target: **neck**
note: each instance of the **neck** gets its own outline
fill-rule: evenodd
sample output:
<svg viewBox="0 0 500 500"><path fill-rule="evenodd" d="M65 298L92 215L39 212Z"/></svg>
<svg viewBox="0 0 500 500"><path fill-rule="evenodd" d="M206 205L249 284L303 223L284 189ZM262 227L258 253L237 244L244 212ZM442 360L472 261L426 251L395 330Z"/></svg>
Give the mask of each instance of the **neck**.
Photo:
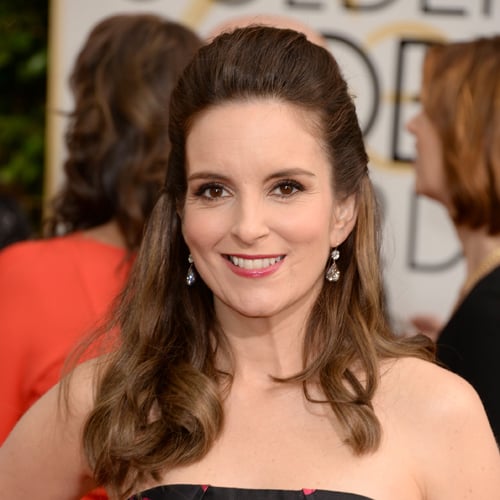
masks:
<svg viewBox="0 0 500 500"><path fill-rule="evenodd" d="M464 256L466 262L467 274L474 272L477 268L491 253L500 248L500 235L491 236L487 234L485 228L475 229L460 227L457 229L457 233L462 245Z"/></svg>
<svg viewBox="0 0 500 500"><path fill-rule="evenodd" d="M230 348L234 365L234 376L241 381L250 381L260 386L274 385L271 376L280 377L287 377L302 370L302 351L304 331L304 315L291 313L269 318L252 318L241 316L236 311L227 310L223 312L219 310L218 315L221 326ZM222 364L224 368L224 360L219 360Z"/></svg>
<svg viewBox="0 0 500 500"><path fill-rule="evenodd" d="M484 228L474 230L469 228L461 227L457 229L457 233L462 245L466 266L466 277L462 291L462 296L466 295L475 285L479 280L485 276L500 264L500 235L491 236L487 234Z"/></svg>
<svg viewBox="0 0 500 500"><path fill-rule="evenodd" d="M105 244L122 248L126 246L124 238L115 220L108 221L110 222L82 231L85 237L93 239Z"/></svg>

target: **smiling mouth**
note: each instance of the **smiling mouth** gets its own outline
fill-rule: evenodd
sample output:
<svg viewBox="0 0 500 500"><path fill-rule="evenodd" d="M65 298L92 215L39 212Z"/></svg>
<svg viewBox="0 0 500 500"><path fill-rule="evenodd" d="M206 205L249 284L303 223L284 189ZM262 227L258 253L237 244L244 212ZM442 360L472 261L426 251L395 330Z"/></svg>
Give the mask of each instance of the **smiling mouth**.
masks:
<svg viewBox="0 0 500 500"><path fill-rule="evenodd" d="M271 266L284 259L285 255L274 257L266 258L262 258L248 259L240 257L230 255L226 255L226 258L234 265L240 268L247 269L263 269Z"/></svg>

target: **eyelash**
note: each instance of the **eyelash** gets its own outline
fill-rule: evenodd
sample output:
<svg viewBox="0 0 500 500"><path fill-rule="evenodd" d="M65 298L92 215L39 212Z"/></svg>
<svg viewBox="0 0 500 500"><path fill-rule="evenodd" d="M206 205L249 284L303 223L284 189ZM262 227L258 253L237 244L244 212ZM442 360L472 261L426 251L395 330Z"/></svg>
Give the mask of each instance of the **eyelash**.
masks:
<svg viewBox="0 0 500 500"><path fill-rule="evenodd" d="M294 195L298 192L304 191L304 186L300 183L294 180L290 179L284 179L276 183L271 189L271 193L273 193L281 188L290 186L293 190L291 194L276 193L276 196L285 199L290 197ZM193 193L197 197L203 198L209 201L215 201L226 196L217 196L215 197L205 194L208 190L213 189L218 189L223 192L228 191L225 186L219 183L206 183L208 184L203 184Z"/></svg>
<svg viewBox="0 0 500 500"><path fill-rule="evenodd" d="M218 197L214 197L208 196L205 194L207 190L214 189L219 189L222 191L227 191L225 187L221 184L217 183L207 183L209 184L204 184L199 187L193 194L197 197L204 198L204 199L212 201L217 199L222 198L222 196Z"/></svg>
<svg viewBox="0 0 500 500"><path fill-rule="evenodd" d="M280 188L287 186L291 186L294 190L292 193L288 194L278 194L279 197L284 198L288 198L294 195L298 192L300 192L304 191L304 186L300 183L294 180L290 179L285 179L280 181L273 186L272 191L273 192Z"/></svg>

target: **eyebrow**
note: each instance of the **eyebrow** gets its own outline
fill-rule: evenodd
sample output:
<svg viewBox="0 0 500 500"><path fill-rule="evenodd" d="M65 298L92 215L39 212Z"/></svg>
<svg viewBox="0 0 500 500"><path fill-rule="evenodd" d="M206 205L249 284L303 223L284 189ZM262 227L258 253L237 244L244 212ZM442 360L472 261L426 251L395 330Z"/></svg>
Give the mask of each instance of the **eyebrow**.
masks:
<svg viewBox="0 0 500 500"><path fill-rule="evenodd" d="M297 167L293 167L276 171L269 175L265 180L268 181L273 179L280 178L296 176L303 176L314 177L317 175L307 170ZM228 180L231 178L229 176L209 171L200 171L193 174L189 176L187 180L190 181L201 179L205 180L212 179L224 180Z"/></svg>
<svg viewBox="0 0 500 500"><path fill-rule="evenodd" d="M268 176L266 180L271 180L277 178L289 177L296 176L304 176L313 177L317 176L312 172L298 167L292 167L294 168L289 168L277 171Z"/></svg>

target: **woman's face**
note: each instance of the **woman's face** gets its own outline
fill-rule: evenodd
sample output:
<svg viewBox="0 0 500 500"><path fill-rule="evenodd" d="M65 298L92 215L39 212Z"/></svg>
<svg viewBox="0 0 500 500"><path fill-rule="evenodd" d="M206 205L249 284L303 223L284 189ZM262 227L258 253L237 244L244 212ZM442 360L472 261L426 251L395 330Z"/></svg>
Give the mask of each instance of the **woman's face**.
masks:
<svg viewBox="0 0 500 500"><path fill-rule="evenodd" d="M416 173L415 189L417 194L424 195L441 203L447 206L447 193L442 152L442 145L436 129L426 113L423 110L408 122L407 127L408 131L414 135L416 140L416 156L414 161L415 175Z"/></svg>
<svg viewBox="0 0 500 500"><path fill-rule="evenodd" d="M327 155L314 135L306 113L291 105L273 100L254 100L250 102L231 102L208 109L195 119L186 141L187 196L181 216L184 237L192 255L198 273L213 292L218 315L225 309L249 317L271 317L284 311L311 306L320 290L330 249L338 245L347 237L354 223L355 211L352 197L341 203L335 200L332 190L331 167Z"/></svg>

